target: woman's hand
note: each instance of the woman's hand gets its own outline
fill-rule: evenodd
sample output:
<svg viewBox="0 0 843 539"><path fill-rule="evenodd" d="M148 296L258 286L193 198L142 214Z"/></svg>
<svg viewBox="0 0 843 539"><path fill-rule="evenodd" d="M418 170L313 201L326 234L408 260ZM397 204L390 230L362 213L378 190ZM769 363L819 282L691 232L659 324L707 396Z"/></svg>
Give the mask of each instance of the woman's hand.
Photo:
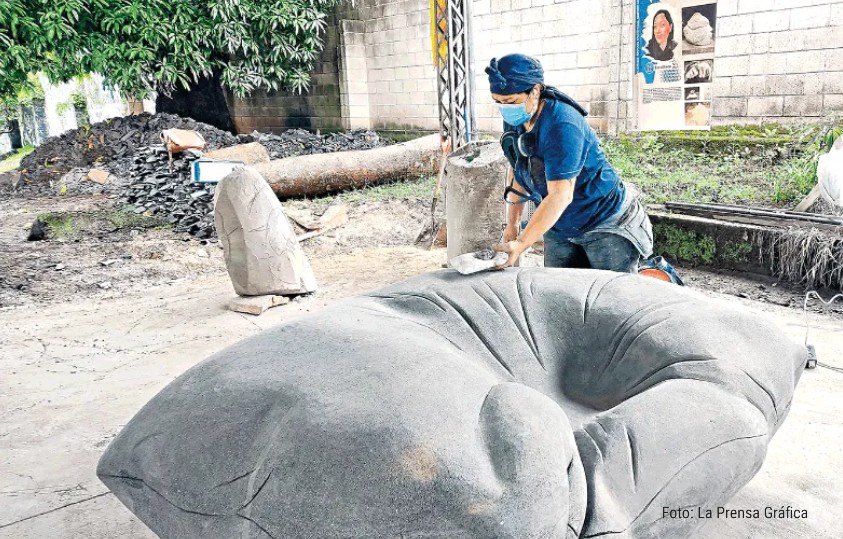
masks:
<svg viewBox="0 0 843 539"><path fill-rule="evenodd" d="M527 248L527 245L517 240L512 240L495 246L495 251L508 253L508 258L506 262L496 267L498 269L504 269L508 267L512 267L517 263L520 256Z"/></svg>

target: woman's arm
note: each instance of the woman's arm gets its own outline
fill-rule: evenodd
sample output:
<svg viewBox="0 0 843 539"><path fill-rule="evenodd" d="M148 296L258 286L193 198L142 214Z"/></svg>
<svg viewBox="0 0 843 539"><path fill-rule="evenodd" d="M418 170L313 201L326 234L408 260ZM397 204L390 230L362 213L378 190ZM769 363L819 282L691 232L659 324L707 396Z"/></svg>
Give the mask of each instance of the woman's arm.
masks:
<svg viewBox="0 0 843 539"><path fill-rule="evenodd" d="M510 240L495 247L496 251L509 253L508 261L497 268L501 269L513 266L524 251L534 243L556 223L573 200L576 177L564 180L547 181L548 196L544 198L537 208L528 225L518 239Z"/></svg>
<svg viewBox="0 0 843 539"><path fill-rule="evenodd" d="M511 199L516 195L510 194L507 200L507 221L503 236L502 242L505 243L516 239L520 228L520 223L524 207L524 203L516 203L517 201ZM506 181L507 185L512 184L517 189L523 192L524 188L514 178L514 172L512 167L508 167Z"/></svg>

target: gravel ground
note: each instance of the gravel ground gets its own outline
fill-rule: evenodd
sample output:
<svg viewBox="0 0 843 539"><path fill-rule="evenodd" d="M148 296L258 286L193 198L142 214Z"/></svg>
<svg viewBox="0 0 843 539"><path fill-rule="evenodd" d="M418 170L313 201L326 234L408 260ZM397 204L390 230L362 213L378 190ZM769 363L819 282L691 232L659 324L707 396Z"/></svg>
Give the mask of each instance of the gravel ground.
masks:
<svg viewBox="0 0 843 539"><path fill-rule="evenodd" d="M20 197L8 200L0 206L0 309L90 298L102 298L135 293L152 285L205 276L225 274L221 248L214 238L201 240L172 230L129 225L114 231L114 213L115 195L69 197ZM356 202L348 205L349 221L341 227L307 240L303 244L306 253L313 259L352 253L371 248L410 246L428 216L428 202L421 200L380 200ZM697 268L680 267L679 271L689 286L742 298L802 310L805 294L804 288L760 276ZM67 212L84 216L78 230L65 239L34 242L25 241L35 217L43 212ZM298 211L322 213L330 200L288 200L284 205ZM540 253L528 254L528 265L541 265ZM843 302L838 302L832 312L843 318ZM827 298L833 296L833 291L821 289L820 294ZM812 301L811 310L825 311Z"/></svg>

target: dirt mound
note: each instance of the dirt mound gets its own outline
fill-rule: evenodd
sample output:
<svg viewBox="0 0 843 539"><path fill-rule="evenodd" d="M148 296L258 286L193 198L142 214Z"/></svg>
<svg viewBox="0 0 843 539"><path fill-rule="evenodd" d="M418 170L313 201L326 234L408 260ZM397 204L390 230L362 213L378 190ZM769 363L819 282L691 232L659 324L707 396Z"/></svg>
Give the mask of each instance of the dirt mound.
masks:
<svg viewBox="0 0 843 539"><path fill-rule="evenodd" d="M228 147L239 143L258 142L264 146L273 159L301 155L373 148L393 143L374 132L363 129L321 135L295 129L276 134L254 132L250 134L233 135L192 119L164 113L152 115L146 114L114 118L88 127L72 130L47 140L21 162L21 180L6 179L0 183L0 197L17 193L48 196L60 194L79 195L106 193L113 196L117 205L135 214L162 216L178 232L187 232L201 239L214 237L213 210L214 185L193 183L190 174L190 165L202 152L188 151L175 155L172 164L160 140L161 131L174 128L199 131L207 142L206 150ZM101 168L111 173L108 183L101 185L86 181L84 177L91 166Z"/></svg>
<svg viewBox="0 0 843 539"><path fill-rule="evenodd" d="M207 149L216 149L236 144L239 140L232 134L192 119L170 114L163 113L154 115L146 114L114 118L66 132L58 136L49 138L22 160L21 167L25 180L34 183L54 182L76 167L90 167L118 159L132 157L137 149L160 143L160 131L171 128L193 130L200 132L207 142Z"/></svg>

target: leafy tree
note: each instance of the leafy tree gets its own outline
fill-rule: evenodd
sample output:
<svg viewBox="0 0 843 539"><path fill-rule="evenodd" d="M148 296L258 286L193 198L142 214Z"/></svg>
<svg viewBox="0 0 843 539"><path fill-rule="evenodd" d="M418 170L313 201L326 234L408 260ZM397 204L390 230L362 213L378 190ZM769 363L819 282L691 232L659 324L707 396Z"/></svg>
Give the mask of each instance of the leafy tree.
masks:
<svg viewBox="0 0 843 539"><path fill-rule="evenodd" d="M133 98L146 98L151 91L167 94L179 89L188 90L202 79L214 79L241 98L258 88L300 91L308 87L310 69L322 45L321 36L325 28L327 12L340 0L0 0L0 96L13 95L25 85L27 74L40 70L53 82L66 81L78 75L96 71Z"/></svg>
<svg viewBox="0 0 843 539"><path fill-rule="evenodd" d="M19 103L32 99L36 89L32 82L37 80L32 73L38 70L40 64L38 51L31 40L40 32L31 15L27 13L27 6L20 0L0 0L0 134L10 132L10 122L17 119Z"/></svg>

